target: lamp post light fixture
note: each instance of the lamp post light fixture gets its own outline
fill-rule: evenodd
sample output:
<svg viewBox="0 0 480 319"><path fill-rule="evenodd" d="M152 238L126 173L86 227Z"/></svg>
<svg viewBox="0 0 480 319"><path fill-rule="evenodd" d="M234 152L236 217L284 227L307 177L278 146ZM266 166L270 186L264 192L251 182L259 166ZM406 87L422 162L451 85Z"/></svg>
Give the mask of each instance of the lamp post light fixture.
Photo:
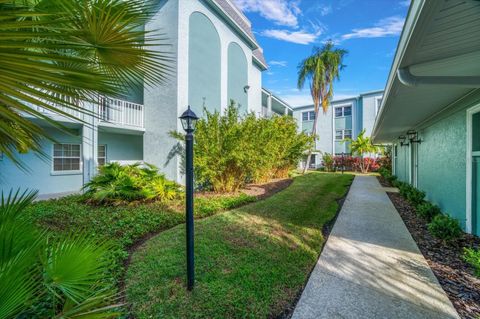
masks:
<svg viewBox="0 0 480 319"><path fill-rule="evenodd" d="M194 278L194 220L193 216L194 210L194 203L193 194L194 190L193 179L194 174L193 163L193 143L194 139L193 135L198 118L195 113L191 109L189 105L188 108L179 118L186 133L185 137L186 155L185 161L186 165L186 245L187 267L187 288L190 292L193 288L195 279Z"/></svg>

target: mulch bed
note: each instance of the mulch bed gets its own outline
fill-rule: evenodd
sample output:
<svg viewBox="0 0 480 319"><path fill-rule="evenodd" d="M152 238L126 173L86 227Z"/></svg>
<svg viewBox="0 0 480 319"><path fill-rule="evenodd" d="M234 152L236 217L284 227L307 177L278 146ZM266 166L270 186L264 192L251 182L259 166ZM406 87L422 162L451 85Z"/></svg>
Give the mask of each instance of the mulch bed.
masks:
<svg viewBox="0 0 480 319"><path fill-rule="evenodd" d="M446 244L430 235L427 228L426 221L416 215L415 209L398 193L387 193L402 218L404 222L442 287L446 293L459 314L462 318L475 319L480 318L480 279L474 276L474 269L462 259L463 247L480 247L480 238L469 234L465 234L459 239L451 243ZM381 178L379 180L382 186L390 187L389 183Z"/></svg>

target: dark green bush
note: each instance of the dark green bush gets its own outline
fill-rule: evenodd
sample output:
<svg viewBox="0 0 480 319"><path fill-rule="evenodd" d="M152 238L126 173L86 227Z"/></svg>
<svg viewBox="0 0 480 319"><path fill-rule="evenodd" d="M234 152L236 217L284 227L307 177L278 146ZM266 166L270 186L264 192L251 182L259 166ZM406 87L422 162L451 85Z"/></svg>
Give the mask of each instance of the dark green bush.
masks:
<svg viewBox="0 0 480 319"><path fill-rule="evenodd" d="M475 272L475 276L480 277L480 249L466 248L464 248L464 250L463 259L473 267L474 267Z"/></svg>
<svg viewBox="0 0 480 319"><path fill-rule="evenodd" d="M441 214L441 211L439 207L428 202L424 202L416 207L416 211L419 216L423 218L429 222L437 215Z"/></svg>
<svg viewBox="0 0 480 319"><path fill-rule="evenodd" d="M139 165L141 164L121 165L117 163L111 163L100 167L99 172L92 180L85 185L86 193L84 195L92 201L100 203L111 202L115 203L128 202L143 200L147 200L164 202L173 199L182 193L180 186L173 182L166 179L163 174L159 174L158 169L154 166L149 164Z"/></svg>
<svg viewBox="0 0 480 319"><path fill-rule="evenodd" d="M431 234L435 237L440 239L446 242L459 238L462 234L462 230L459 223L457 219L451 217L445 214L440 214L436 216L432 220L428 225L428 229Z"/></svg>
<svg viewBox="0 0 480 319"><path fill-rule="evenodd" d="M424 199L426 195L425 192L419 190L414 187L410 187L407 193L406 198L411 204L415 206L415 207L424 203Z"/></svg>

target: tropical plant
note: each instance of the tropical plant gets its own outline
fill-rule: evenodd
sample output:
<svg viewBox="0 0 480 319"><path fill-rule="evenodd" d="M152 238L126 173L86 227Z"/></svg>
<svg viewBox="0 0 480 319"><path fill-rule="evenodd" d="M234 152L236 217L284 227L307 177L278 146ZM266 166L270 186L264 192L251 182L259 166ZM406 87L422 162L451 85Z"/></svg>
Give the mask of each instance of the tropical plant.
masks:
<svg viewBox="0 0 480 319"><path fill-rule="evenodd" d="M463 259L473 267L474 267L475 275L480 278L480 249L468 248L464 248L464 250Z"/></svg>
<svg viewBox="0 0 480 319"><path fill-rule="evenodd" d="M431 222L427 225L430 233L435 237L440 239L445 242L451 241L460 237L462 233L462 230L459 223L457 219L453 218L446 214L439 214L433 218Z"/></svg>
<svg viewBox="0 0 480 319"><path fill-rule="evenodd" d="M153 1L135 0L0 0L0 58L2 62L0 76L0 151L20 167L26 168L16 154L32 151L42 155L41 140L50 137L32 118L22 116L26 114L44 120L60 129L67 129L36 108L38 107L73 119L72 110L92 115L96 112L89 106L98 102L98 95L121 97L128 91L143 88L143 84L162 83L171 71L169 54L150 49L153 44L163 45L160 38L144 30L144 25L155 12Z"/></svg>
<svg viewBox="0 0 480 319"><path fill-rule="evenodd" d="M114 289L103 282L102 278L110 262L104 258L109 249L109 243L105 241L100 242L80 233L68 235L63 237L56 237L46 232L39 231L22 213L32 202L35 198L36 192L21 192L10 193L6 198L2 192L0 207L0 279L0 318L12 318L17 316L35 318L111 318L118 315L117 311L121 305L117 303L117 296ZM41 310L37 308L32 314L30 308L37 304L42 304Z"/></svg>
<svg viewBox="0 0 480 319"><path fill-rule="evenodd" d="M218 112L212 113L205 109L205 117L197 122L195 135L194 154L195 180L197 187L204 189L210 189L216 192L235 192L248 182L265 182L273 178L280 178L287 177L289 172L294 169L305 152L311 146L312 140L306 133L298 133L296 121L292 117L286 116L276 116L269 118L258 118L252 113L241 117L233 100L222 115ZM177 132L171 132L171 136L183 143L183 135ZM182 143L180 148L176 148L176 154L184 155Z"/></svg>
<svg viewBox="0 0 480 319"><path fill-rule="evenodd" d="M360 165L360 171L363 173L368 173L371 165L371 161L364 161L363 159L365 154L376 153L378 149L371 141L370 137L365 136L365 129L360 132L355 140L351 139L345 139L345 141L350 142L350 147L351 153L357 155L361 158Z"/></svg>
<svg viewBox="0 0 480 319"><path fill-rule="evenodd" d="M167 180L163 174L159 174L158 169L154 166L150 164L139 164L123 165L114 162L104 165L99 168L99 173L88 182L84 187L86 191L85 196L92 201L99 203L118 203L146 200L165 202L173 199L181 194L181 187L174 182Z"/></svg>
<svg viewBox="0 0 480 319"><path fill-rule="evenodd" d="M340 70L344 69L343 60L348 51L341 49L334 49L334 43L330 40L321 48L314 47L312 55L301 61L298 67L298 81L297 85L299 89L303 89L306 81L309 81L310 92L313 100L315 118L312 129L311 135L316 136L319 107L321 103L324 115L326 114L329 105L334 93L333 88L334 81L339 79ZM305 173L311 158L312 148L307 153L307 164L304 169Z"/></svg>

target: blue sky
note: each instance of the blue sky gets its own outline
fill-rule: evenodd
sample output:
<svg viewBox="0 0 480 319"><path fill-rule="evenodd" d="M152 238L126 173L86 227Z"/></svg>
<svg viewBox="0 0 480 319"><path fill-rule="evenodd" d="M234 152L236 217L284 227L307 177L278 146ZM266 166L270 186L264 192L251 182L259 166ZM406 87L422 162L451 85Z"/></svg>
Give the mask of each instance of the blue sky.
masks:
<svg viewBox="0 0 480 319"><path fill-rule="evenodd" d="M312 52L313 46L322 46L328 39L332 39L337 46L349 51L343 63L347 66L341 73L341 80L335 84L335 99L352 96L362 92L380 89L384 89L397 44L409 6L409 1L401 0L233 0L251 21L253 30L259 43L263 48L265 57L270 68L263 73L263 85L294 106L312 104L307 86L302 92L296 88L298 63Z"/></svg>

